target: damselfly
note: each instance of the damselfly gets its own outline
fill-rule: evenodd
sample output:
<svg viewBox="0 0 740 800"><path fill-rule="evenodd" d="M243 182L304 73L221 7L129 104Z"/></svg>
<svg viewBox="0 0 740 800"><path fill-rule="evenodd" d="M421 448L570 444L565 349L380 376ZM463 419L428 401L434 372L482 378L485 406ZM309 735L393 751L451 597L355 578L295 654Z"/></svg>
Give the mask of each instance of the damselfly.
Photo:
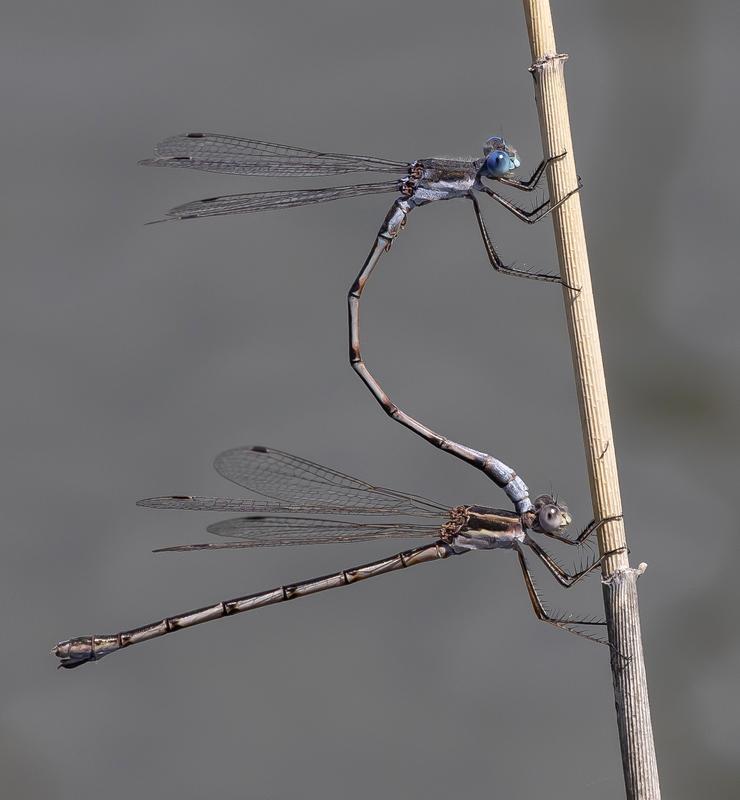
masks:
<svg viewBox="0 0 740 800"><path fill-rule="evenodd" d="M579 628L605 624L601 621L550 613L542 603L524 554L527 549L540 560L563 588L572 586L601 563L606 554L569 573L530 535L531 531L570 545L579 546L608 519L592 522L574 539L563 533L572 520L565 505L548 496L538 497L528 511L519 513L476 505L448 506L420 496L377 486L278 450L258 446L233 448L219 455L214 464L219 475L268 499L262 501L195 496L158 497L139 501L141 507L226 512L247 512L250 516L228 519L209 526L207 531L232 541L166 547L164 551L192 551L394 539L430 538L436 541L396 555L320 577L225 601L163 619L141 627L109 635L86 636L59 642L53 650L63 668L71 668L100 659L114 651L201 623L350 584L404 568L476 550L509 549L516 553L533 610L540 620L598 642L603 641ZM352 515L369 517L395 516L397 521L349 521L340 518Z"/></svg>
<svg viewBox="0 0 740 800"><path fill-rule="evenodd" d="M207 133L189 133L165 139L155 147L155 158L142 161L143 165L177 167L220 173L282 177L298 177L367 172L395 173L403 176L390 181L317 189L273 191L212 197L179 206L168 212L168 220L181 220L280 209L375 193L399 192L378 233L372 248L348 295L349 333L349 355L352 366L387 414L434 445L478 467L505 490L519 513L531 509L528 498L521 496L518 485L501 475L490 459L481 461L479 452L446 439L399 409L389 398L369 370L361 354L359 318L361 295L373 269L406 224L409 213L415 208L435 201L461 198L471 201L489 261L497 272L526 278L563 283L559 277L505 264L498 255L482 217L478 194L488 195L526 223L534 223L558 207L579 189L574 189L553 204L548 197L531 211L518 207L485 184L485 179L529 193L536 188L549 165L565 154L544 159L527 180L518 180L511 175L520 165L517 152L500 137L492 137L485 143L482 158L455 160L434 158L403 162L372 157L329 153L250 139Z"/></svg>

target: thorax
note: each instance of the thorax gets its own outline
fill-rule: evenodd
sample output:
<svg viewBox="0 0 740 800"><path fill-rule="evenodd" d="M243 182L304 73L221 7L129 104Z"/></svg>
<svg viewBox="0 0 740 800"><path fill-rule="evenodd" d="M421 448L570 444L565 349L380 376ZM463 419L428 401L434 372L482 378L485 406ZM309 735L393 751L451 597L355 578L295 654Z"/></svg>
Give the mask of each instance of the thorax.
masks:
<svg viewBox="0 0 740 800"><path fill-rule="evenodd" d="M421 205L438 200L443 200L468 196L475 182L478 169L474 161L464 161L437 159L424 159L416 162L418 176L414 181L413 193L411 197L415 205Z"/></svg>
<svg viewBox="0 0 740 800"><path fill-rule="evenodd" d="M452 537L452 544L458 551L476 549L510 549L525 540L525 533L520 516L513 512L479 506L470 506L465 508L466 519Z"/></svg>

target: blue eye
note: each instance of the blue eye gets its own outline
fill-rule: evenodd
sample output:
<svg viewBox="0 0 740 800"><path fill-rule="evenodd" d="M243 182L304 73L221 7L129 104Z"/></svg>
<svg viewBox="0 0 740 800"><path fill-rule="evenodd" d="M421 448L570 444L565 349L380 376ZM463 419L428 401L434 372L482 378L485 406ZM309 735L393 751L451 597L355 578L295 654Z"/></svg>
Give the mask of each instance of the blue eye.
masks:
<svg viewBox="0 0 740 800"><path fill-rule="evenodd" d="M494 150L486 156L485 165L486 171L489 176L501 176L511 171L514 167L512 160L507 153L501 150Z"/></svg>

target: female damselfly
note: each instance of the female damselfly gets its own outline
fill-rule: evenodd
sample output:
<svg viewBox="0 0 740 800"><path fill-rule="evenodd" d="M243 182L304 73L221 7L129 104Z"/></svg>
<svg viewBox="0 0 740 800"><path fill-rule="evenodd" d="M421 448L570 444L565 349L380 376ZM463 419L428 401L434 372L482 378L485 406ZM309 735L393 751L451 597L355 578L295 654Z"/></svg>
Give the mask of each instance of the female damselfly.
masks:
<svg viewBox="0 0 740 800"><path fill-rule="evenodd" d="M266 498L260 501L197 496L169 496L142 500L137 504L148 508L250 513L210 525L207 531L232 541L165 547L161 551L194 551L344 542L360 542L378 539L434 539L431 543L382 559L327 575L220 602L199 609L164 618L145 626L109 635L84 636L59 642L52 652L60 659L60 667L71 668L100 659L117 650L198 624L350 584L404 568L478 550L507 549L515 551L533 609L539 620L597 642L603 641L579 628L605 624L601 621L551 613L543 605L525 557L525 549L536 555L563 588L572 586L601 563L608 553L593 559L572 574L566 571L529 533L537 533L570 545L580 546L607 520L593 521L574 539L563 532L571 521L567 508L550 496L541 496L522 514L478 505L447 506L420 496L377 486L287 453L260 446L232 448L218 456L214 466L221 476ZM396 521L347 521L344 516L395 517Z"/></svg>

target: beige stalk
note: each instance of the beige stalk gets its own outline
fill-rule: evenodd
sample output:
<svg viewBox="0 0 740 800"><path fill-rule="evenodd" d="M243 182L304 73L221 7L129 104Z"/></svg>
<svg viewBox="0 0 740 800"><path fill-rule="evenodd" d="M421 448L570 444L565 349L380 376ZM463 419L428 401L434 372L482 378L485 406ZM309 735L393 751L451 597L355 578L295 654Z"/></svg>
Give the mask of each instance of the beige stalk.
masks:
<svg viewBox="0 0 740 800"><path fill-rule="evenodd" d="M600 519L622 514L617 464L581 208L580 196L576 194L552 214L561 273L565 286L563 291L580 412L594 517ZM631 800L660 800L660 790L652 730L637 598L637 578L644 572L645 564L635 569L630 568L623 520L618 518L598 530L599 553L619 551L605 559L602 569L606 616L613 650L611 660L617 717L627 797ZM549 0L523 0L533 62L530 70L534 80L544 153L549 156L567 152L567 156L553 163L548 170L550 197L561 197L576 185L577 180L564 77L564 68L568 55L557 53Z"/></svg>

